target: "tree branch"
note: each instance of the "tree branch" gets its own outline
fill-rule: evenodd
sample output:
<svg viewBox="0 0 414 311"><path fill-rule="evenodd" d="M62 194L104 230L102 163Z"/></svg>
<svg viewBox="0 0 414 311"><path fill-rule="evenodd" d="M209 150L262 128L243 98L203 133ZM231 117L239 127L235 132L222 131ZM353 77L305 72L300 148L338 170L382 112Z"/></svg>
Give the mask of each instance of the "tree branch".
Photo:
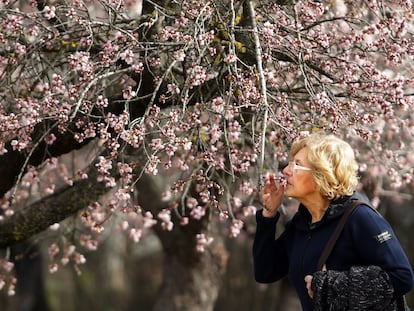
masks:
<svg viewBox="0 0 414 311"><path fill-rule="evenodd" d="M249 13L251 20L253 30L253 34L255 46L256 63L259 74L260 81L261 95L263 99L264 111L261 138L260 160L259 163L259 190L263 185L263 175L264 159L266 138L266 133L269 109L267 98L267 90L262 61L262 51L259 36L259 31L256 22L256 17L255 10L253 6L252 1L248 1Z"/></svg>
<svg viewBox="0 0 414 311"><path fill-rule="evenodd" d="M76 181L73 186L65 188L54 194L16 211L11 217L5 217L0 226L0 248L6 247L30 238L30 237L43 231L53 224L59 222L81 210L97 200L109 190L104 183L97 182L97 172L91 164L89 179Z"/></svg>

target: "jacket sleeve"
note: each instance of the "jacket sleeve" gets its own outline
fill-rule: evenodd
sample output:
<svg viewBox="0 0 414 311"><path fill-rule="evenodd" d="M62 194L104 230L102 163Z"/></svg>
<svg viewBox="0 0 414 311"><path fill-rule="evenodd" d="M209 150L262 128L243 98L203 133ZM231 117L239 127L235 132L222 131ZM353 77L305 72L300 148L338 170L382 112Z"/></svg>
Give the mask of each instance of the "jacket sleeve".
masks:
<svg viewBox="0 0 414 311"><path fill-rule="evenodd" d="M414 285L414 280L413 271L408 259L399 241L390 225L382 216L372 209L364 205L360 205L351 216L348 223L351 227L355 247L359 255L362 259L364 265L375 265L380 267L389 275L394 291L395 297L402 296L411 290Z"/></svg>
<svg viewBox="0 0 414 311"><path fill-rule="evenodd" d="M269 283L277 281L287 275L288 269L288 257L284 242L286 234L286 231L276 240L276 224L280 216L279 212L274 218L267 218L262 216L262 209L256 212L256 221L257 225L253 245L253 263L255 280L260 283Z"/></svg>

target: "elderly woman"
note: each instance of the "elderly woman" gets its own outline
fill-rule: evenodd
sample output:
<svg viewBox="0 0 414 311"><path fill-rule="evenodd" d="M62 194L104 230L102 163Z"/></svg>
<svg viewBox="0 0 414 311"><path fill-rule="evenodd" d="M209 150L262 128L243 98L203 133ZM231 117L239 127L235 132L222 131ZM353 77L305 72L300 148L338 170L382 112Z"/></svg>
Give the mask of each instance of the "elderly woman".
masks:
<svg viewBox="0 0 414 311"><path fill-rule="evenodd" d="M367 279L375 284L379 280L388 282L388 287L383 293L390 293L392 301L402 296L413 288L413 272L406 255L388 222L375 211L365 197L355 192L358 181L357 173L358 169L353 150L348 143L332 135L314 134L295 142L291 149L291 161L283 170L286 181L285 185L276 183L274 174L267 175L262 196L264 207L256 213L257 228L253 246L254 271L256 281L262 283L271 283L288 276L298 295L304 311L324 309L315 305L316 300L321 303L323 293L316 293L317 285L323 283L328 275L336 278L330 283L326 283L323 287L335 285L345 291L349 290L350 275L361 275L355 267L368 266L376 266L380 271L369 270ZM357 206L349 217L335 245L326 262L327 275L316 274L317 264L323 250L345 210L356 198L365 202ZM284 195L297 200L300 204L297 212L279 237L275 238L277 223L280 217L279 209ZM355 301L356 297L349 297L354 305L362 302ZM346 309L327 308L326 310L352 310ZM339 277L332 273L346 273ZM356 310L366 310L362 307Z"/></svg>

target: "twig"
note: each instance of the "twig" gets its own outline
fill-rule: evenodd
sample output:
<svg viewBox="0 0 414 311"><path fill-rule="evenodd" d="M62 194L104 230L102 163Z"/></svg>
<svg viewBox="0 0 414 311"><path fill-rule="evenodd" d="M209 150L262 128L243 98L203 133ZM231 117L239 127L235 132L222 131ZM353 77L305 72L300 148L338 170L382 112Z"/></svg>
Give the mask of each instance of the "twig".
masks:
<svg viewBox="0 0 414 311"><path fill-rule="evenodd" d="M263 69L262 58L262 52L261 47L256 20L256 16L255 11L253 7L252 0L247 2L250 14L253 31L253 36L254 40L256 61L258 72L260 80L261 94L263 98L264 113L263 118L263 125L262 130L260 151L259 166L259 174L258 187L260 192L263 185L263 178L264 160L266 136L267 123L268 119L268 112L269 108L267 98L267 91L266 82Z"/></svg>

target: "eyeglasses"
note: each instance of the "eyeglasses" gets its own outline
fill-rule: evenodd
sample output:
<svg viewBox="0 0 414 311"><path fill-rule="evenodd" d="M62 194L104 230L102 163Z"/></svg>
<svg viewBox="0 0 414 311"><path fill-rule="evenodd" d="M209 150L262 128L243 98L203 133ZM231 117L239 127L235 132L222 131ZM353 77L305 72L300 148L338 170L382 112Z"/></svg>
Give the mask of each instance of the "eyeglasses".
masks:
<svg viewBox="0 0 414 311"><path fill-rule="evenodd" d="M295 163L297 162L291 161L287 165L291 167L293 171L299 170L306 171L311 171L312 169L308 167L302 166Z"/></svg>

